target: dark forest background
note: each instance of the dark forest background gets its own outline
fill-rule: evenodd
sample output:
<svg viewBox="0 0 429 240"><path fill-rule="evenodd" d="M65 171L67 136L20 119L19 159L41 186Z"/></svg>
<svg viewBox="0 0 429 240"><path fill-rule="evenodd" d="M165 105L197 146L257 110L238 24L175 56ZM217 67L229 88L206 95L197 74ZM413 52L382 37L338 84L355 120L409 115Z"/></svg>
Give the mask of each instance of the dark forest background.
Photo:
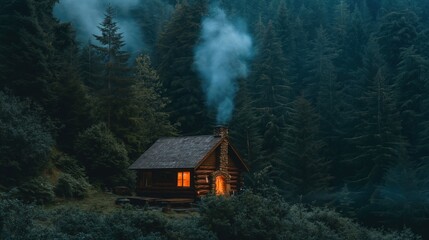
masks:
<svg viewBox="0 0 429 240"><path fill-rule="evenodd" d="M235 0L220 1L219 5L233 18L243 18L253 38L255 50L248 78L239 80L233 118L229 125L231 139L249 164L252 172L246 177L246 187L262 193L274 192L289 202L325 206L337 209L345 215L370 226L382 226L400 229L405 226L425 235L429 221L429 0L306 0ZM127 15L138 22L145 39L143 52L127 52L121 28L115 19L122 14L112 6L106 6L105 16L92 40L78 43L74 27L71 23L59 21L52 13L56 0L1 0L0 10L0 190L31 201L48 201L50 194L37 195L35 188L55 183L51 188L59 196L82 196L89 184L107 189L120 185L134 186L135 176L126 168L160 136L211 134L216 123L213 109L207 108L200 80L194 66L194 48L198 44L202 18L208 14L209 2L196 0L181 1L145 0Z"/></svg>

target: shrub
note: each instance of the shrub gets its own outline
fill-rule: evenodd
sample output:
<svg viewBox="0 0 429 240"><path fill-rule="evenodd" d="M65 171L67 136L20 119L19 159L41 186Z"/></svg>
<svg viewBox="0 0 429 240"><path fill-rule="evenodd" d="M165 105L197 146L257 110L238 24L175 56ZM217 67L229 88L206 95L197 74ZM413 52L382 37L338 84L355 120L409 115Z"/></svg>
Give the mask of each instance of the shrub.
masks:
<svg viewBox="0 0 429 240"><path fill-rule="evenodd" d="M15 199L4 199L0 201L0 239L8 240L17 239L23 240L44 239L54 239L61 240L67 238L63 238L61 233L49 228L45 222L47 219L48 215L41 209L33 205L29 205Z"/></svg>
<svg viewBox="0 0 429 240"><path fill-rule="evenodd" d="M56 167L62 171L64 173L70 174L73 177L77 179L86 177L84 167L81 166L76 159L72 157L65 154L58 154L60 155L53 157L57 159L55 159L55 163Z"/></svg>
<svg viewBox="0 0 429 240"><path fill-rule="evenodd" d="M196 216L190 217L181 217L177 219L170 221L167 226L167 233L168 239L174 239L181 240L179 239L196 240L213 240L217 239L216 235L209 229L205 226L201 224L200 218Z"/></svg>
<svg viewBox="0 0 429 240"><path fill-rule="evenodd" d="M67 173L63 173L59 178L57 184L55 188L55 192L57 196L67 198L74 198L81 199L87 196L88 191L90 186L89 184L83 177L77 178Z"/></svg>
<svg viewBox="0 0 429 240"><path fill-rule="evenodd" d="M288 208L287 204L283 202L266 198L256 195L249 191L242 192L242 194L228 198L211 196L207 197L202 200L200 211L201 211L201 220L203 224L216 233L219 239L274 239L278 236L281 236L286 229L284 227L284 222Z"/></svg>
<svg viewBox="0 0 429 240"><path fill-rule="evenodd" d="M10 192L10 196L15 197L23 201L28 203L32 203L43 204L53 202L55 194L54 193L52 184L46 178L42 177L37 177L23 184L17 188L12 189Z"/></svg>
<svg viewBox="0 0 429 240"><path fill-rule="evenodd" d="M116 185L126 185L128 180L128 170L129 162L126 150L124 144L117 140L105 124L98 124L89 128L79 135L75 147L78 159L85 168L88 176L90 180L108 187L112 187Z"/></svg>
<svg viewBox="0 0 429 240"><path fill-rule="evenodd" d="M279 199L262 197L247 191L240 195L227 198L211 196L204 198L201 203L201 214L179 215L166 215L159 211L145 210L129 207L113 213L104 214L72 208L64 208L51 211L32 205L26 205L16 200L0 200L0 239L55 239L120 240L124 239L137 240L177 240L184 239L195 240L206 239L210 240L219 239L279 239L302 240L414 240L422 239L408 230L397 232L365 228L333 211L325 208L316 208L306 207L301 204L289 205Z"/></svg>
<svg viewBox="0 0 429 240"><path fill-rule="evenodd" d="M167 219L162 213L155 211L143 211L139 209L130 208L112 214L106 217L106 224L110 227L112 239L136 239L142 236L153 237L156 239L161 236L166 236L166 231Z"/></svg>
<svg viewBox="0 0 429 240"><path fill-rule="evenodd" d="M42 109L28 100L23 100L0 91L0 182L6 186L16 186L38 175L44 170L48 163L50 151L54 143L51 133L53 127L49 120L45 118Z"/></svg>
<svg viewBox="0 0 429 240"><path fill-rule="evenodd" d="M86 212L79 209L73 208L64 208L56 210L51 216L52 220L54 229L64 235L71 239L110 239L105 237L108 236L110 232L109 227L111 226L106 226L105 221L103 215L93 212Z"/></svg>
<svg viewBox="0 0 429 240"><path fill-rule="evenodd" d="M355 239L386 239L397 240L395 239L413 240L420 238L407 230L400 232L389 232L367 229L347 218L343 217L338 213L325 208L307 207L301 204L289 205L279 198L262 197L246 190L242 194L228 198L211 196L203 198L201 205L201 224L214 232L219 239L267 239L316 240Z"/></svg>

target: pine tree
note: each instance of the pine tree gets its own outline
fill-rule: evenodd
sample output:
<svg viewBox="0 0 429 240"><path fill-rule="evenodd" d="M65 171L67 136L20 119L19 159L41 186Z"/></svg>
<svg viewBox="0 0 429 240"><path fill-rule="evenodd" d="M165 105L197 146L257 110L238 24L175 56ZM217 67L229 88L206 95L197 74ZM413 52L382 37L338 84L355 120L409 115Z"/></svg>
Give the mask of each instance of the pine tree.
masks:
<svg viewBox="0 0 429 240"><path fill-rule="evenodd" d="M128 117L128 121L127 127L124 131L124 140L127 145L129 154L132 159L136 158L152 144L157 138L165 136L170 136L176 133L174 126L170 123L168 114L165 110L168 100L166 97L162 97L163 92L162 85L159 79L157 72L152 68L149 56L145 55L137 56L135 71L135 77L136 83L131 86L132 96L130 102L125 108Z"/></svg>
<svg viewBox="0 0 429 240"><path fill-rule="evenodd" d="M343 42L347 34L346 35L346 30L349 25L351 19L350 8L350 7L346 1L342 0L340 0L338 4L335 7L335 23L334 30L339 41L343 40Z"/></svg>
<svg viewBox="0 0 429 240"><path fill-rule="evenodd" d="M332 178L329 172L331 162L321 156L321 151L325 144L320 138L319 131L319 117L315 110L311 105L309 101L302 97L298 97L291 105L291 110L287 122L284 146L285 150L283 160L285 163L285 170L284 178L287 183L285 191L290 197L303 196L306 201L321 200L322 193L326 193L329 187L329 184Z"/></svg>
<svg viewBox="0 0 429 240"><path fill-rule="evenodd" d="M411 47L403 50L400 56L400 61L396 68L398 73L395 77L396 90L398 94L398 103L402 125L402 133L404 137L406 137L409 144L408 149L408 153L412 159L417 160L419 157L416 152L416 147L418 144L418 133L425 129L418 126L425 119L423 114L424 110L423 105L423 101L427 95L425 91L425 82L428 78L429 68L429 63L428 59L417 53L415 47Z"/></svg>
<svg viewBox="0 0 429 240"><path fill-rule="evenodd" d="M32 1L8 1L0 11L2 20L0 24L6 24L1 28L0 41L0 72L0 88L8 88L17 95L28 97L42 106L53 121L57 123L57 129L55 133L58 137L57 143L62 150L70 150L70 145L81 128L86 127L89 121L89 104L87 93L81 82L78 70L77 53L77 46L71 25L67 23L60 23L53 15L54 1L50 0Z"/></svg>
<svg viewBox="0 0 429 240"><path fill-rule="evenodd" d="M96 95L102 90L105 85L105 81L96 75L102 72L103 66L103 62L102 57L93 46L90 40L88 43L81 48L79 60L80 68L80 74L83 82L88 89L91 94Z"/></svg>
<svg viewBox="0 0 429 240"><path fill-rule="evenodd" d="M266 111L276 116L276 118L283 117L286 113L286 104L288 103L290 91L290 84L286 76L286 62L282 51L280 42L275 33L274 26L270 22L263 38L263 43L260 55L255 63L252 91L255 97L254 106L260 111Z"/></svg>
<svg viewBox="0 0 429 240"><path fill-rule="evenodd" d="M285 57L288 57L291 51L292 32L292 27L289 9L287 9L285 2L281 2L276 19L275 24L276 33L278 37L280 40L282 47L282 51L285 55Z"/></svg>
<svg viewBox="0 0 429 240"><path fill-rule="evenodd" d="M231 122L230 129L230 134L231 140L245 159L249 163L251 168L257 171L261 170L263 166L258 166L260 153L261 137L259 134L257 120L255 110L252 106L252 102L248 88L246 80L242 79L239 83L239 89L236 98L236 106L234 114Z"/></svg>
<svg viewBox="0 0 429 240"><path fill-rule="evenodd" d="M392 12L384 16L379 30L377 34L378 42L380 46L380 52L384 55L390 71L395 75L396 71L396 66L399 64L401 51L402 51L414 44L417 37L417 31L416 26L418 25L417 18L414 12L406 10L408 11L396 12Z"/></svg>
<svg viewBox="0 0 429 240"><path fill-rule="evenodd" d="M193 71L194 55L194 48L199 38L201 18L206 11L206 4L203 0L193 4L183 3L177 5L171 20L166 24L165 28L162 32L157 43L156 55L157 69L160 75L160 79L166 91L166 95L171 101L167 107L171 121L179 123L179 131L184 134L196 134L208 131L211 122L205 106L204 96L199 78L195 71Z"/></svg>
<svg viewBox="0 0 429 240"><path fill-rule="evenodd" d="M372 194L376 185L381 183L382 178L386 172L388 168L396 164L407 160L405 149L405 142L401 134L401 124L399 114L396 108L392 87L386 83L384 69L380 68L373 80L372 84L368 88L362 99L365 103L365 107L359 112L360 123L356 125L357 130L355 130L356 134L351 140L356 146L357 150L353 158L351 159L349 167L356 170L353 178L351 179L353 183L350 187L365 187L368 194Z"/></svg>
<svg viewBox="0 0 429 240"><path fill-rule="evenodd" d="M417 161L421 162L421 164L426 166L429 171L429 81L426 81L423 89L425 94L423 96L421 110L422 108L422 112L421 119L417 126L420 131L418 132L417 139L416 150L418 158Z"/></svg>
<svg viewBox="0 0 429 240"><path fill-rule="evenodd" d="M278 161L281 156L281 147L282 135L284 124L285 115L287 114L287 105L289 100L290 90L290 84L286 76L286 63L282 51L280 42L276 35L272 23L269 23L268 27L265 33L263 41L260 55L255 62L255 68L252 79L251 91L254 99L253 106L256 109L260 133L262 137L261 150L261 161L268 163L272 161Z"/></svg>
<svg viewBox="0 0 429 240"><path fill-rule="evenodd" d="M49 40L47 35L39 23L35 0L20 0L16 1L8 0L2 2L2 6L0 9L0 89L9 89L13 91L15 95L21 96L30 97L35 101L44 106L51 98L48 79L52 74L49 68L49 61L51 48L49 45Z"/></svg>
<svg viewBox="0 0 429 240"><path fill-rule="evenodd" d="M335 88L335 84L337 77L336 68L333 63L338 56L338 50L333 46L332 42L329 37L325 28L321 27L317 31L317 38L311 42L311 49L306 57L306 65L307 74L305 80L305 97L313 102L317 102L317 97L320 91L320 87L324 85L328 87L330 86ZM329 104L333 103L334 99L326 99Z"/></svg>
<svg viewBox="0 0 429 240"><path fill-rule="evenodd" d="M308 45L308 35L303 26L302 20L298 16L294 21L292 25L292 31L294 34L290 37L292 37L291 46L291 51L289 59L290 59L290 64L289 68L290 76L294 92L293 93L294 96L298 96L301 95L304 89L305 82L303 80L306 76L306 72L305 68L306 62L305 56L308 54L309 43Z"/></svg>
<svg viewBox="0 0 429 240"><path fill-rule="evenodd" d="M312 48L307 57L307 72L310 74L304 79L307 85L303 95L315 104L317 111L320 115L320 134L327 144L322 153L325 158L329 159L334 163L334 172L346 148L344 140L346 120L343 113L347 108L346 96L344 91L344 87L347 83L348 79L340 79L338 75L338 68L335 66L336 60L339 55L339 50L334 46L329 37L326 29L320 27L317 31L317 38L312 43Z"/></svg>
<svg viewBox="0 0 429 240"><path fill-rule="evenodd" d="M100 45L92 45L96 50L102 60L103 66L100 73L96 73L96 78L103 82L103 86L97 94L99 107L98 108L100 120L106 122L109 129L122 138L121 129L125 125L126 117L123 107L127 105L131 97L130 87L133 83L131 76L131 70L128 64L129 54L121 49L125 44L123 40L123 35L119 31L119 27L114 19L115 11L112 6L108 6L103 20L99 27L101 35L93 35Z"/></svg>

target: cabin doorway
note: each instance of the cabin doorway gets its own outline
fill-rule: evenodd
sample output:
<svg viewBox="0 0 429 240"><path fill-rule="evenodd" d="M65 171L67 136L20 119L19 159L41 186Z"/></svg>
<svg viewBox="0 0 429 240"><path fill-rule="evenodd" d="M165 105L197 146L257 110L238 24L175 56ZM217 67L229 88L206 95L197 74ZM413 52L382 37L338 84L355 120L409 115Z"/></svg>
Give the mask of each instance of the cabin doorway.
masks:
<svg viewBox="0 0 429 240"><path fill-rule="evenodd" d="M225 195L226 193L226 185L225 178L222 176L216 176L215 183L215 191L216 195Z"/></svg>

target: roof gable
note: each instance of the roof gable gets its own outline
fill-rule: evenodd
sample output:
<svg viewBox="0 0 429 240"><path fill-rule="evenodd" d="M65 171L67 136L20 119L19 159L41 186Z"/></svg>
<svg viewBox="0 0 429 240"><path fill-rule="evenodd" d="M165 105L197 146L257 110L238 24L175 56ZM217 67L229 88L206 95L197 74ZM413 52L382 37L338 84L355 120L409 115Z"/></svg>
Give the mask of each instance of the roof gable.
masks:
<svg viewBox="0 0 429 240"><path fill-rule="evenodd" d="M203 158L221 141L220 137L209 135L204 135L200 136L192 136L178 137L162 138L158 140L133 163L128 169L162 169L171 168L169 169L178 168L195 168Z"/></svg>

